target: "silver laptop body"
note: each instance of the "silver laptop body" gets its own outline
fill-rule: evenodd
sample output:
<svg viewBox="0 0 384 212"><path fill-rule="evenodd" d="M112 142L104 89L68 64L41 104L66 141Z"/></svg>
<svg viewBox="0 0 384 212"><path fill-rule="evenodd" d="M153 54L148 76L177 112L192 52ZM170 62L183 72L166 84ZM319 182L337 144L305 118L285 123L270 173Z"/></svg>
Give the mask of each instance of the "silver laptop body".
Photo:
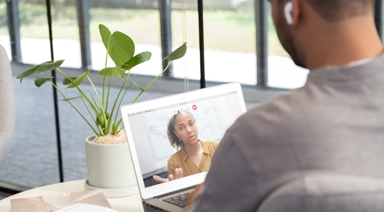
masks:
<svg viewBox="0 0 384 212"><path fill-rule="evenodd" d="M182 211L184 206L179 206L172 201L172 197L189 192L197 185L205 181L206 172L196 174L179 179L163 183L158 183L153 180L153 174L167 178L167 162L171 155L177 152L170 144L167 137L167 125L171 117L180 110L188 110L193 114L199 134L199 139L207 141L215 141L219 142L228 128L232 125L237 118L246 111L245 103L240 83L229 83L211 87L182 93L122 106L121 111L122 116L137 182L145 211Z"/></svg>

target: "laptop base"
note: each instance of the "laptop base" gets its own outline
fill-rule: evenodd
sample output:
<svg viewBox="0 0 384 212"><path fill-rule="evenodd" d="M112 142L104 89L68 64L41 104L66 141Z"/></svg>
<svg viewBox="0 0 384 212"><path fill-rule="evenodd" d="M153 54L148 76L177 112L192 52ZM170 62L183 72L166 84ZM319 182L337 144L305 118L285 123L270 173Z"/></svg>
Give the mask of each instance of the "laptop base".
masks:
<svg viewBox="0 0 384 212"><path fill-rule="evenodd" d="M144 202L143 203L143 208L145 212L153 212L166 211L164 210L163 210L154 206L148 204Z"/></svg>

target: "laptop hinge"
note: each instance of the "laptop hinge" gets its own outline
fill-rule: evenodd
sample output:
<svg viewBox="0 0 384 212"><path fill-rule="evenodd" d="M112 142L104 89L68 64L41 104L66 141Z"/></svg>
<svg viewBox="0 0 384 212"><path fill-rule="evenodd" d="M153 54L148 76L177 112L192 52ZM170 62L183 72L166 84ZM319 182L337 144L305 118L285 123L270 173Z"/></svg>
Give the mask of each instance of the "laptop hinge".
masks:
<svg viewBox="0 0 384 212"><path fill-rule="evenodd" d="M181 193L187 190L194 189L196 186L197 185L189 187L183 189L172 192L171 192L161 195L154 197L155 198L161 198L166 196L170 196L178 193Z"/></svg>

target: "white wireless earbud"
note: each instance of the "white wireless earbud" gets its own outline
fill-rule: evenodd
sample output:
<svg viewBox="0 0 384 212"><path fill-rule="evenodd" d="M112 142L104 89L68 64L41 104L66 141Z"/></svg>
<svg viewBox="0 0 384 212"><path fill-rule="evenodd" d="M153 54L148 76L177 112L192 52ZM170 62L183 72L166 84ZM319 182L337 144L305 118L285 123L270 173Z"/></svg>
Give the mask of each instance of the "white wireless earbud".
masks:
<svg viewBox="0 0 384 212"><path fill-rule="evenodd" d="M288 25L291 25L293 22L292 14L293 8L293 3L290 1L286 3L284 7L284 12L285 18L287 22Z"/></svg>

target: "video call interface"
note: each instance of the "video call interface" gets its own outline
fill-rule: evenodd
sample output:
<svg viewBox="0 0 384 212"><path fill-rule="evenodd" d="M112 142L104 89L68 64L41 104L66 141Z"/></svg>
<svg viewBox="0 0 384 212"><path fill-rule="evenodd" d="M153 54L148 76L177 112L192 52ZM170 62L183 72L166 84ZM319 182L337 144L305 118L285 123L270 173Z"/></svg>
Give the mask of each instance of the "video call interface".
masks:
<svg viewBox="0 0 384 212"><path fill-rule="evenodd" d="M220 142L226 131L242 113L237 92L231 92L222 95L196 101L185 102L160 108L129 114L128 117L133 135L133 139L135 146L145 186L146 187L158 184L151 178L155 175L166 177L168 160L171 156L179 150L171 146L167 133L167 126L172 116L180 111L189 111L193 116L198 133L198 139L205 141L213 141Z"/></svg>

